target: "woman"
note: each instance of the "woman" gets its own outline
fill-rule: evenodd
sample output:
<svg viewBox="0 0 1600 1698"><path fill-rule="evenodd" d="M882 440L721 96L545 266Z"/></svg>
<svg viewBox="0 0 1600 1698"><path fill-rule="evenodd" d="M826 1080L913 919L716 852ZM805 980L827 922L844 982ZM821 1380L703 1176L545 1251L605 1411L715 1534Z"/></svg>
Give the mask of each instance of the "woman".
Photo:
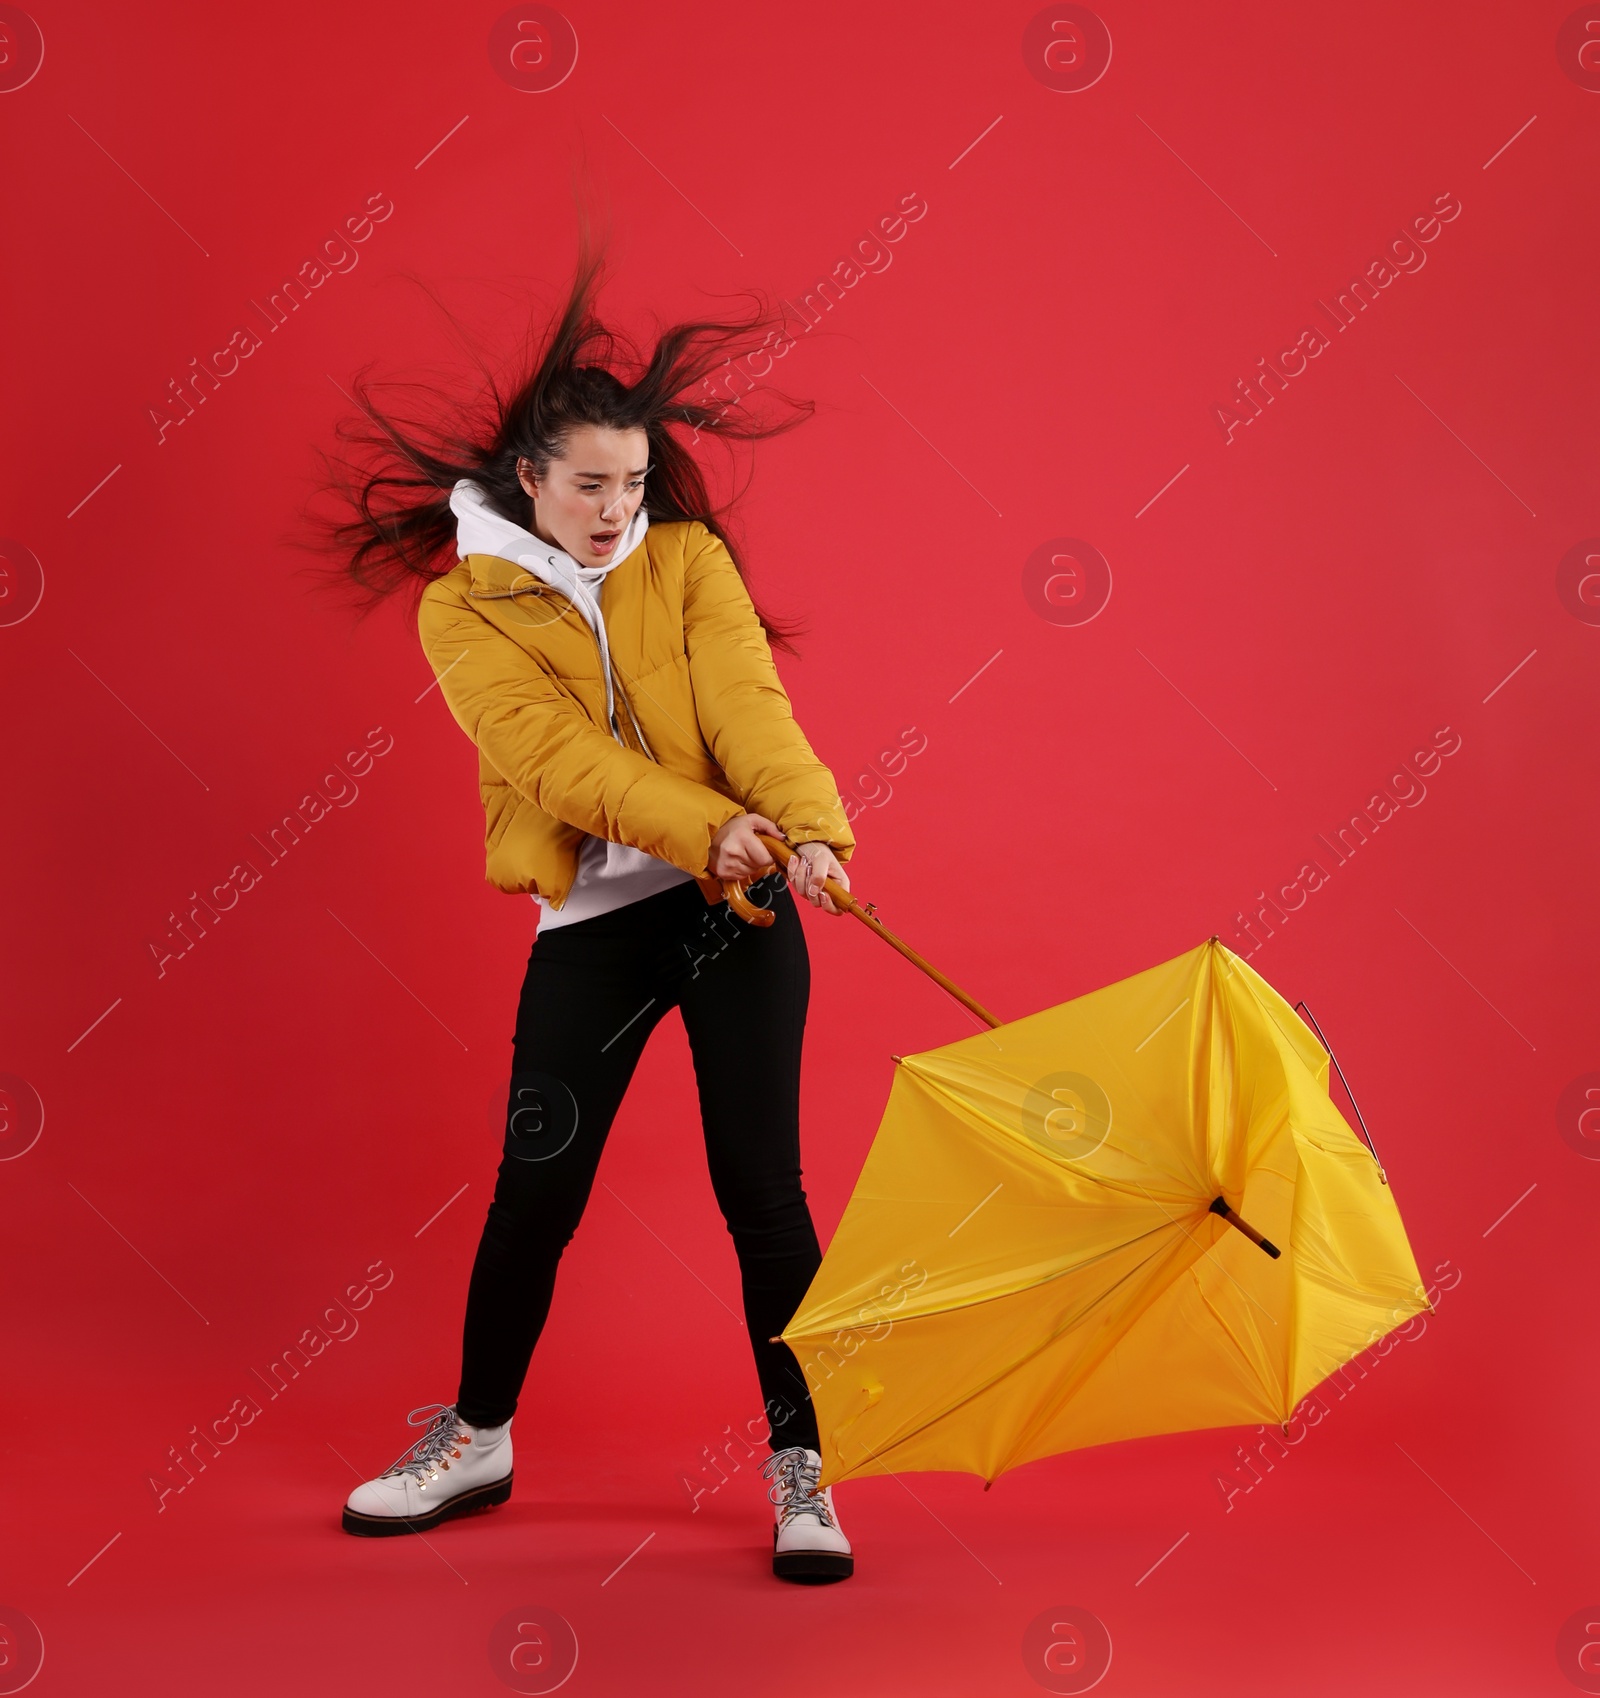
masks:
<svg viewBox="0 0 1600 1698"><path fill-rule="evenodd" d="M416 1532L510 1497L512 1417L551 1299L559 1256L578 1225L609 1128L651 1029L675 1006L689 1035L712 1183L738 1255L747 1323L769 1424L774 1574L802 1581L850 1576L854 1556L820 1476L819 1438L806 1380L780 1334L809 1286L821 1257L801 1182L797 1105L810 965L794 894L837 914L823 887L855 848L835 783L795 723L768 644L793 645L754 605L690 451L668 427L748 440L776 432L741 409L686 398L760 330L776 346L763 314L739 324L691 322L668 329L631 387L607 369L616 341L590 314L599 264L584 241L573 291L532 375L481 424L422 434L363 403L378 432L345 434L380 454L339 486L357 510L334 528L350 555L346 572L376 600L408 583L418 588L419 635L446 704L478 749L490 883L536 900L541 912L517 1011L502 1161L468 1286L458 1397L411 1412L425 1434L395 1465L350 1493L342 1525L366 1536ZM729 911L720 880L752 880L749 896L775 914L770 927L749 926ZM760 832L785 839L796 851L779 874Z"/></svg>

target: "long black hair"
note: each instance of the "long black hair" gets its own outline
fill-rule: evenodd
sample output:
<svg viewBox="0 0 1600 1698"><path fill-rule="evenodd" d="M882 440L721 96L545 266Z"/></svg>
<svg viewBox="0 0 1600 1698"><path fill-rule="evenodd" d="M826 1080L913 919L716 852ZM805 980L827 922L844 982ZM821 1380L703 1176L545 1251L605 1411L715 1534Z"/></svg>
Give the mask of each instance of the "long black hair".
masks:
<svg viewBox="0 0 1600 1698"><path fill-rule="evenodd" d="M349 386L362 416L334 427L341 451L321 453L321 493L334 497L335 513L310 514L318 548L341 556L329 575L336 588L353 594L363 616L399 591L408 591L411 617L426 585L456 565L456 520L448 501L457 479L472 478L484 488L487 506L509 521L533 529L532 500L518 481L517 462L526 458L539 478L564 454L569 435L583 425L645 430L650 454L643 501L653 523L699 520L724 542L742 578L747 577L739 550L719 522L733 502L713 507L701 468L673 425L716 439L751 441L789 430L811 415L814 405L761 386L786 412L772 420L747 409L732 380L735 358L747 359L741 374L749 392L756 388L750 365L747 357L785 336L781 318L761 301L743 318L684 321L660 331L648 362L595 315L594 303L605 262L580 209L578 259L566 304L542 339L526 338L531 350L508 386L480 359L483 392L464 405L420 384L372 383L363 370ZM402 419L373 399L379 389L422 396L424 419ZM791 651L804 623L779 620L755 608L771 646ZM630 384L615 372L619 355L640 369ZM725 378L720 393L710 382L720 372Z"/></svg>

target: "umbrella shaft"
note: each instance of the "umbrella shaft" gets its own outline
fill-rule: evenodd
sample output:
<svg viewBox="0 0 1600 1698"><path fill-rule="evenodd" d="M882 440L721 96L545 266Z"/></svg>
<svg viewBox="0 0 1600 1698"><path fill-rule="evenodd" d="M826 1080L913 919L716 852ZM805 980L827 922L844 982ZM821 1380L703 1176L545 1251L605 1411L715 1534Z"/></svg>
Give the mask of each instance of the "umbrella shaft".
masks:
<svg viewBox="0 0 1600 1698"><path fill-rule="evenodd" d="M908 946L863 907L838 881L829 878L824 881L823 889L837 907L852 913L990 1027L998 1027L1001 1021ZM785 841L761 831L758 836L782 864L786 864L794 852Z"/></svg>
<svg viewBox="0 0 1600 1698"><path fill-rule="evenodd" d="M1210 1212L1217 1214L1275 1260L1281 1253L1279 1249L1233 1211L1222 1196L1218 1196L1210 1206Z"/></svg>

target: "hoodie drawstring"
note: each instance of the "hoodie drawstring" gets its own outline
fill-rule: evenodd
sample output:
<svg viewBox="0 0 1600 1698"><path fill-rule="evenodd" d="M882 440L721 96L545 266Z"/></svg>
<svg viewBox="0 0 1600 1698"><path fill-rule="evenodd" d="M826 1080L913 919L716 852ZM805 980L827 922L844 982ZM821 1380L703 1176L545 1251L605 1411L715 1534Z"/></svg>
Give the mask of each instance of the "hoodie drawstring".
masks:
<svg viewBox="0 0 1600 1698"><path fill-rule="evenodd" d="M603 568L585 568L565 552L553 551L529 530L502 517L487 506L483 488L472 479L460 479L452 490L450 505L458 520L457 556L464 558L471 553L489 553L527 568L535 578L565 594L590 627L599 647L606 702L607 723L613 737L626 748L617 720L616 697L620 694L641 747L648 758L654 759L624 688L618 689L597 587L609 572L622 564L642 540L650 521L642 503L618 540L615 560Z"/></svg>

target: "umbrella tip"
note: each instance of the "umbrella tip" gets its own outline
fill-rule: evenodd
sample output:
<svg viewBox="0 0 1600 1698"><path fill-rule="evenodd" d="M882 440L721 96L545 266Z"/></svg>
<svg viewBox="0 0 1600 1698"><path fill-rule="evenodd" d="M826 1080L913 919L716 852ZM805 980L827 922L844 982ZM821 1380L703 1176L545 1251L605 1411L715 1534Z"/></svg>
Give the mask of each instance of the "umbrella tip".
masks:
<svg viewBox="0 0 1600 1698"><path fill-rule="evenodd" d="M987 1491L991 1488L993 1481L986 1479L984 1483L984 1490Z"/></svg>
<svg viewBox="0 0 1600 1698"><path fill-rule="evenodd" d="M901 1062L902 1058L900 1055L891 1052L891 1059L897 1064Z"/></svg>

